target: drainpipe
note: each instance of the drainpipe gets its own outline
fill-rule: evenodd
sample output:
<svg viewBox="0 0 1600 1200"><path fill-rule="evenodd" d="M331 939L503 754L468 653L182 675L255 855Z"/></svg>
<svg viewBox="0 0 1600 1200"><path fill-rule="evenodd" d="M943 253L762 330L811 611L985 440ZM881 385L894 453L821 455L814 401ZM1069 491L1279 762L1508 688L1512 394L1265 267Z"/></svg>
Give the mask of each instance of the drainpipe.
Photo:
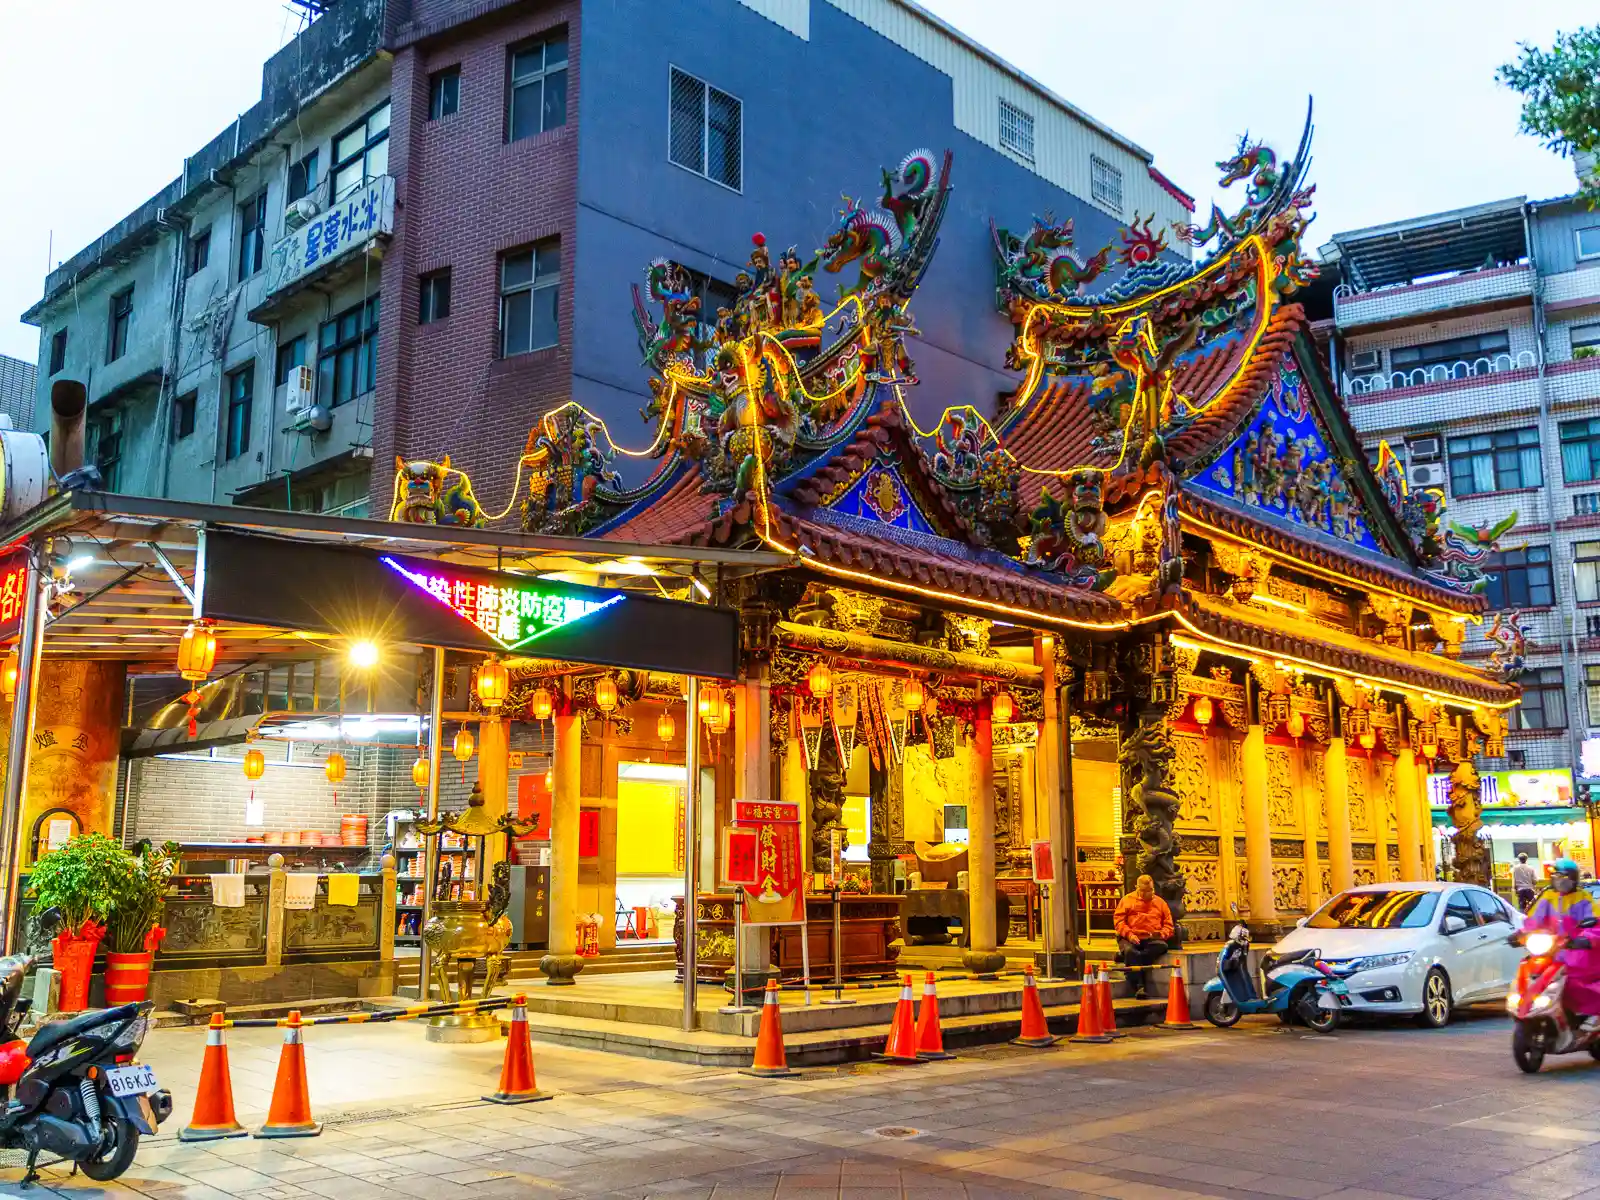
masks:
<svg viewBox="0 0 1600 1200"><path fill-rule="evenodd" d="M170 476L170 457L172 450L172 404L178 379L182 318L185 303L187 277L186 260L189 228L187 220L172 221L163 214L157 222L174 234L171 286L169 290L169 317L167 343L164 356L162 378L155 417L157 451L159 459L156 494L163 498L167 496Z"/></svg>
<svg viewBox="0 0 1600 1200"><path fill-rule="evenodd" d="M1557 509L1557 498L1551 471L1543 471L1545 501L1549 518L1552 559L1552 585L1557 591L1558 607L1565 629L1559 640L1561 653L1564 697L1568 714L1569 763L1576 774L1587 721L1577 728L1570 715L1579 711L1573 704L1574 696L1583 701L1582 679L1577 678L1575 636L1575 600L1572 590L1570 554L1563 549L1563 565L1570 567L1568 572L1557 571L1555 562ZM1537 204L1525 202L1522 208L1523 231L1532 280L1532 299L1536 344L1536 362L1542 457L1545 435L1549 433L1557 437L1558 460L1560 454L1558 429L1552 428L1547 378L1546 325L1541 279L1531 219L1537 212Z"/></svg>

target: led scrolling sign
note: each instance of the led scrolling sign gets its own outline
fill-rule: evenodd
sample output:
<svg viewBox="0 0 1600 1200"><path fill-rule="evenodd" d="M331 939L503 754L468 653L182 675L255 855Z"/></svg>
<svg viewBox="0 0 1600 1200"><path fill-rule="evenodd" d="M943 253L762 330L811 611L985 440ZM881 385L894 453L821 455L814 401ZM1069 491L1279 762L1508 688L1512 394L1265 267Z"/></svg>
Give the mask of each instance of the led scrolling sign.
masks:
<svg viewBox="0 0 1600 1200"><path fill-rule="evenodd" d="M379 559L424 593L448 607L509 651L520 649L561 628L583 620L624 600L624 593L601 594L598 598L580 595L547 581L507 582L503 575L496 583L483 583L428 569L413 570L388 555Z"/></svg>

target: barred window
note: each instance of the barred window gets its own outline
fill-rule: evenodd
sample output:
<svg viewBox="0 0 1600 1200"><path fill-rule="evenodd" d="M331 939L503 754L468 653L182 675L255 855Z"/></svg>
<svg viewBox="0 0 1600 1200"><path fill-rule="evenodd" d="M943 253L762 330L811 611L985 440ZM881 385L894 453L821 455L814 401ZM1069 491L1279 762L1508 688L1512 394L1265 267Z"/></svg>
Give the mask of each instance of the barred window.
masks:
<svg viewBox="0 0 1600 1200"><path fill-rule="evenodd" d="M1097 156L1091 155L1091 197L1094 201L1119 214L1123 208L1123 181L1121 171Z"/></svg>
<svg viewBox="0 0 1600 1200"><path fill-rule="evenodd" d="M1032 163L1034 159L1034 119L1031 114L1001 98L999 104L999 139L1001 147Z"/></svg>
<svg viewBox="0 0 1600 1200"><path fill-rule="evenodd" d="M669 161L735 191L742 190L742 101L675 67L670 70L669 105Z"/></svg>

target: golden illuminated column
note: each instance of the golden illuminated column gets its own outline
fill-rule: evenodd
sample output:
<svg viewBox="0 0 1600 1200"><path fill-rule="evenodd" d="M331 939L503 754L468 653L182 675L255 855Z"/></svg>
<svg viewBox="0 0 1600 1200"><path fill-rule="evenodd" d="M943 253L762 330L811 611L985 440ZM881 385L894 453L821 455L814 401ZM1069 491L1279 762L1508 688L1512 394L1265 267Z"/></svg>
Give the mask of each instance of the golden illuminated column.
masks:
<svg viewBox="0 0 1600 1200"><path fill-rule="evenodd" d="M1335 894L1354 886L1354 875L1348 783L1348 762L1344 737L1337 737L1330 740L1326 753L1325 781L1328 819L1328 840L1331 890Z"/></svg>
<svg viewBox="0 0 1600 1200"><path fill-rule="evenodd" d="M579 877L579 798L581 774L581 723L568 698L554 717L554 747L550 842L550 870L548 951L538 963L550 985L571 985L584 964L576 954Z"/></svg>
<svg viewBox="0 0 1600 1200"><path fill-rule="evenodd" d="M1421 879L1427 880L1435 878L1437 870L1437 839L1434 832L1428 784L1432 764L1425 759L1416 763L1417 811L1422 834L1424 872Z"/></svg>
<svg viewBox="0 0 1600 1200"><path fill-rule="evenodd" d="M1265 735L1261 724L1251 723L1242 748L1244 783L1242 801L1242 812L1246 846L1246 874L1250 919L1259 924L1275 924L1277 917L1273 880Z"/></svg>
<svg viewBox="0 0 1600 1200"><path fill-rule="evenodd" d="M1424 833L1420 820L1423 806L1419 794L1419 775L1417 771L1414 751L1407 747L1399 752L1393 767L1396 792L1396 821L1400 877L1402 881L1414 882L1424 879L1422 850Z"/></svg>
<svg viewBox="0 0 1600 1200"><path fill-rule="evenodd" d="M963 964L980 978L991 978L1004 966L1005 955L997 950L996 909L996 866L994 836L995 812L992 724L986 709L977 717L971 753L972 786L969 798L968 914L969 946L963 954Z"/></svg>
<svg viewBox="0 0 1600 1200"><path fill-rule="evenodd" d="M496 821L507 813L509 781L509 722L501 719L486 719L479 722L477 779L484 801L484 815ZM493 864L504 858L506 846L504 837L497 835L484 839L483 865L484 879L476 882L476 895L484 897Z"/></svg>
<svg viewBox="0 0 1600 1200"><path fill-rule="evenodd" d="M763 663L752 662L747 665L747 677L739 687L733 715L733 739L735 777L733 801L765 802L771 800L770 686L767 666ZM744 996L744 989L751 986L751 975L765 973L771 962L772 931L762 925L743 929L743 967L745 975L739 995ZM717 872L713 877L708 864L702 863L702 872L707 882L721 878L722 865L717 863ZM754 999L759 1002L761 995L757 992Z"/></svg>
<svg viewBox="0 0 1600 1200"><path fill-rule="evenodd" d="M1047 907L1046 976L1054 976L1053 956L1068 951L1066 891L1068 884L1063 858L1068 852L1066 799L1062 784L1060 699L1058 689L1053 636L1041 635L1034 639L1035 662L1043 668L1042 693L1044 718L1042 722L1036 751L1037 773L1038 836L1049 838L1056 882L1050 886Z"/></svg>
<svg viewBox="0 0 1600 1200"><path fill-rule="evenodd" d="M802 850L802 871L808 874L812 872L811 851L811 817L808 790L809 781L804 748L801 738L792 732L786 740L779 780L780 792L779 801L797 805L800 815L800 843Z"/></svg>

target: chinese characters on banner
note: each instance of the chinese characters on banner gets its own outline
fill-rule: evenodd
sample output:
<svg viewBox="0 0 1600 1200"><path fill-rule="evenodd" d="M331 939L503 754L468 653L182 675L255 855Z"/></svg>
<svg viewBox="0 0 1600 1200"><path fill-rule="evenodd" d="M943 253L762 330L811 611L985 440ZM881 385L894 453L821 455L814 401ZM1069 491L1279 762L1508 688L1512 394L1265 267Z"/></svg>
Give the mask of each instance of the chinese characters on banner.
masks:
<svg viewBox="0 0 1600 1200"><path fill-rule="evenodd" d="M28 582L27 555L19 552L0 559L0 642L9 641L17 637L19 633L27 594Z"/></svg>
<svg viewBox="0 0 1600 1200"><path fill-rule="evenodd" d="M1034 883L1052 884L1056 882L1056 869L1050 841L1048 839L1031 841L1031 852L1033 877Z"/></svg>
<svg viewBox="0 0 1600 1200"><path fill-rule="evenodd" d="M274 246L269 263L268 294L275 293L329 262L381 235L392 233L394 212L394 181L386 176L371 180L359 191L336 202L325 212L318 214Z"/></svg>
<svg viewBox="0 0 1600 1200"><path fill-rule="evenodd" d="M519 585L481 583L453 576L441 570L412 570L388 555L380 560L442 604L448 606L508 650L527 645L555 629L585 618L625 599L621 592L598 598L563 593L554 585L546 583Z"/></svg>
<svg viewBox="0 0 1600 1200"><path fill-rule="evenodd" d="M798 804L736 801L734 805L734 832L747 830L755 833L757 862L754 882L746 885L743 919L745 924L776 924L805 923L805 905L800 838L800 814Z"/></svg>
<svg viewBox="0 0 1600 1200"><path fill-rule="evenodd" d="M725 883L754 887L759 881L760 836L757 828L729 827L724 830L723 861L725 868Z"/></svg>

